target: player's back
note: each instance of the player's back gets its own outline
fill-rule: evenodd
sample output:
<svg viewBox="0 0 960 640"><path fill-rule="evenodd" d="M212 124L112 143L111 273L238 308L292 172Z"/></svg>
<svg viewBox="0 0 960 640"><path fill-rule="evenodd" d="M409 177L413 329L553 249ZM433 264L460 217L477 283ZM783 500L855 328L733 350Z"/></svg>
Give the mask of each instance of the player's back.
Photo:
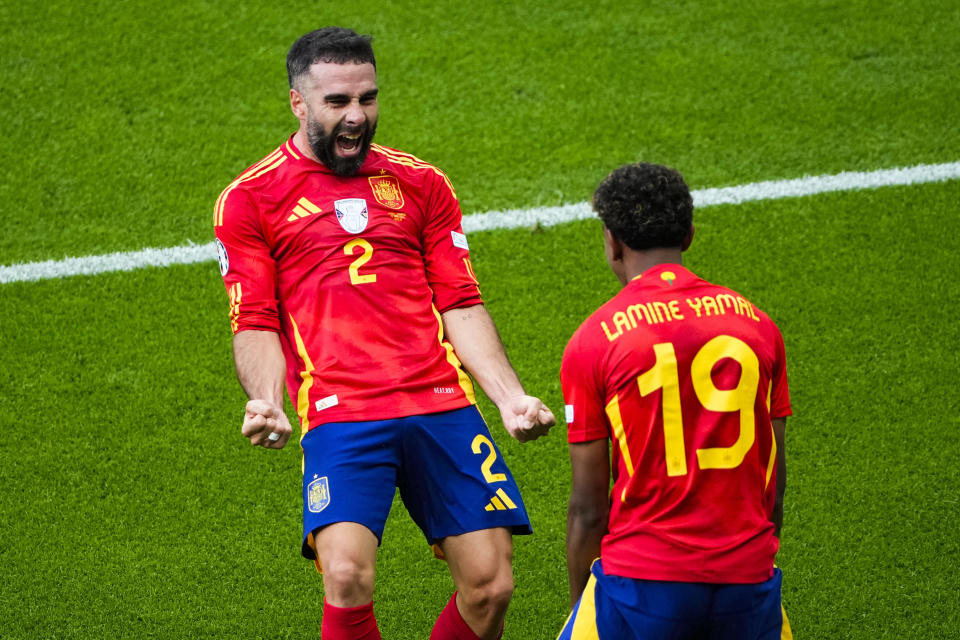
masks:
<svg viewBox="0 0 960 640"><path fill-rule="evenodd" d="M569 344L563 366L564 394L573 404L568 409L571 442L611 437L614 484L611 494L609 528L602 547L603 569L612 574L643 579L706 582L759 582L769 578L778 544L770 518L775 497L775 444L770 417L790 414L782 338L771 320L737 292L705 282L681 266L673 264L650 268L584 322Z"/></svg>

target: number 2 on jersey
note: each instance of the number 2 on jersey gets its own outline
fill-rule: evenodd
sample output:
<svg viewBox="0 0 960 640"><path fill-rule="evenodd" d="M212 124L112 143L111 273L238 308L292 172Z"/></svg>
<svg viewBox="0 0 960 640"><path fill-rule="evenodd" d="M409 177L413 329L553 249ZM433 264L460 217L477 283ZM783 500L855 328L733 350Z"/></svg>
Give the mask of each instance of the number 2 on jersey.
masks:
<svg viewBox="0 0 960 640"><path fill-rule="evenodd" d="M754 408L760 380L758 357L746 343L732 336L722 335L709 340L697 353L690 364L691 381L699 403L709 411L739 413L739 433L736 442L730 446L696 449L699 469L733 469L740 465L755 441L755 417ZM647 396L661 388L661 407L663 424L665 457L668 476L681 476L687 473L679 374L675 351L672 343L660 343L653 346L656 359L653 367L639 376L637 380L641 396ZM735 388L726 390L716 388L711 373L715 365L725 358L734 359L740 366L742 372ZM627 444L618 398L615 398L605 407L629 473L632 477L633 468Z"/></svg>
<svg viewBox="0 0 960 640"><path fill-rule="evenodd" d="M357 238L347 243L344 247L344 253L348 256L353 256L355 247L360 247L362 250L361 254L351 263L348 269L350 277L351 284L357 285L376 282L377 275L372 273L366 274L360 274L359 269L371 259L373 252L373 247L368 241L362 238Z"/></svg>

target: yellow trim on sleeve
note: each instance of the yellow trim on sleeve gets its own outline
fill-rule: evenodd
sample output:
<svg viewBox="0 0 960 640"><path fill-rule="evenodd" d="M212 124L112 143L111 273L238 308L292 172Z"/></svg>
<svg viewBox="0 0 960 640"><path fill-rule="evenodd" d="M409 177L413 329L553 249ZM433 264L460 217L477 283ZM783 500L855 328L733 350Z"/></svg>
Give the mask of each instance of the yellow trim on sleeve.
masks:
<svg viewBox="0 0 960 640"><path fill-rule="evenodd" d="M476 400L473 382L463 368L461 362L456 355L452 344L448 341L444 339L444 334L442 317L435 305L430 305L438 323L438 340L447 352L447 362L456 369L458 373L458 379L459 385L465 394L471 404L476 404Z"/></svg>
<svg viewBox="0 0 960 640"><path fill-rule="evenodd" d="M297 396L297 412L300 419L301 427L301 434L300 439L302 440L309 428L309 420L308 416L309 408L309 392L313 383L312 371L314 370L314 366L307 352L296 322L291 314L288 315L293 329L297 350L300 357L304 364L304 368L300 373L302 380Z"/></svg>
<svg viewBox="0 0 960 640"><path fill-rule="evenodd" d="M371 148L383 155L389 161L404 166L416 169L420 169L431 170L442 178L449 189L455 200L459 200L455 190L447 175L437 167L421 160L415 156L393 149L376 144L372 144Z"/></svg>
<svg viewBox="0 0 960 640"><path fill-rule="evenodd" d="M279 148L262 160L248 170L243 173L236 179L222 192L217 201L214 214L214 227L223 225L224 208L226 199L230 192L241 183L258 177L278 167L287 159Z"/></svg>
<svg viewBox="0 0 960 640"><path fill-rule="evenodd" d="M776 440L776 435L772 425L772 419L771 422L771 429L772 439L771 450L766 471L764 489L765 491L769 484L773 471L775 467L777 447ZM771 404L772 380L771 381L768 389L767 400L768 418Z"/></svg>

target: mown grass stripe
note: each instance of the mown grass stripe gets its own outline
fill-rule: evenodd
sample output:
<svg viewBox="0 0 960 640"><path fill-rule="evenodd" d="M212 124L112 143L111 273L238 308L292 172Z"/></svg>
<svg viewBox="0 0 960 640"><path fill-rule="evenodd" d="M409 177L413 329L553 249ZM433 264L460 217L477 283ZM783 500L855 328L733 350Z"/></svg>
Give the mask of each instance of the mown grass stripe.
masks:
<svg viewBox="0 0 960 640"><path fill-rule="evenodd" d="M727 204L737 204L754 201L807 196L830 192L857 190L945 181L960 178L960 161L949 163L863 172L847 172L785 180L759 182L735 186L694 190L692 194L696 208ZM214 242L204 244L162 248L147 248L142 250L0 266L0 284L35 281L79 275L93 275L101 273L211 261L216 260L217 252ZM465 232L531 227L536 225L549 226L593 217L594 213L587 201L563 206L497 211L466 215L463 222Z"/></svg>

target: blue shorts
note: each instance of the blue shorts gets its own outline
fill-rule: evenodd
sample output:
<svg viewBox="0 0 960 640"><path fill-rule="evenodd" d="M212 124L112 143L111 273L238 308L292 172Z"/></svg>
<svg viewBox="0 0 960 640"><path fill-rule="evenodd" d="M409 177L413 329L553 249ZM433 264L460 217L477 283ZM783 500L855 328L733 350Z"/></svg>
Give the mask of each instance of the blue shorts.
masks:
<svg viewBox="0 0 960 640"><path fill-rule="evenodd" d="M601 563L598 559L591 568L591 575L582 595L556 640L583 640L589 638L604 640L681 640L692 639L727 640L771 640L792 639L792 634L781 604L781 572L776 567L770 580L757 584L706 584L640 580L604 574Z"/></svg>
<svg viewBox="0 0 960 640"><path fill-rule="evenodd" d="M304 458L303 495L303 556L315 560L312 535L317 529L338 522L354 522L366 526L381 540L396 488L412 518L432 545L446 537L483 529L507 527L515 534L532 534L529 520L517 486L476 406L469 406L458 410L377 421L330 423L314 427L301 440Z"/></svg>

